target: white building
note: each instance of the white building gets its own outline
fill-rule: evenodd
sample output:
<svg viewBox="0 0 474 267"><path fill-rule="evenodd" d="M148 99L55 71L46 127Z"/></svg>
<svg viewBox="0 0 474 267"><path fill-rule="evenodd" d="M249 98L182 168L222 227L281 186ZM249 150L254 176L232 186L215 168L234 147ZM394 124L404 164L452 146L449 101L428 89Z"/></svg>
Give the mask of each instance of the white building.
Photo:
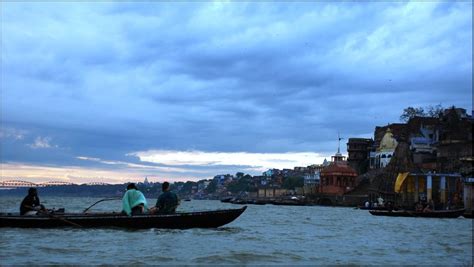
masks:
<svg viewBox="0 0 474 267"><path fill-rule="evenodd" d="M379 146L376 150L375 156L376 162L376 168L382 168L386 167L389 163L391 159L398 144L391 131L390 128L388 128L381 141Z"/></svg>

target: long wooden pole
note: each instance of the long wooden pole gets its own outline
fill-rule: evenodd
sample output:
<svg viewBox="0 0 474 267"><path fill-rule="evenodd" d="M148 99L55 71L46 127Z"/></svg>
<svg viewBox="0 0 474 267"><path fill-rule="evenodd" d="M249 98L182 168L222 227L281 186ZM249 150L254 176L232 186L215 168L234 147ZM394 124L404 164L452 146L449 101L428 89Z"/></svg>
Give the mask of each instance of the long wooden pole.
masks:
<svg viewBox="0 0 474 267"><path fill-rule="evenodd" d="M119 200L123 198L105 198L107 199L102 199L96 202L84 210L83 213L85 213L91 208L97 204L104 201Z"/></svg>
<svg viewBox="0 0 474 267"><path fill-rule="evenodd" d="M42 210L38 210L39 213L44 214L54 219L60 220L69 224L76 227L82 228L82 226L78 224L68 220L61 217L56 216L51 214L47 212ZM26 205L24 206L26 207L33 210L34 211L36 211L36 209L30 206Z"/></svg>

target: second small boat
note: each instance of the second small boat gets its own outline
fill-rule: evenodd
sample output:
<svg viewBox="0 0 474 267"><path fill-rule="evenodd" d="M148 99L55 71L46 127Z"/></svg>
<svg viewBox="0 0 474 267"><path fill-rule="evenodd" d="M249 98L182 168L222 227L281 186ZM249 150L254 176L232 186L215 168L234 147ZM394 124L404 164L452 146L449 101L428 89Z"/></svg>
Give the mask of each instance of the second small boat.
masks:
<svg viewBox="0 0 474 267"><path fill-rule="evenodd" d="M464 214L465 210L466 209L458 209L456 210L438 210L426 212L422 212L402 210L395 211L381 210L369 210L370 214L374 215L375 216L380 216L403 217L415 217L438 218L457 218Z"/></svg>

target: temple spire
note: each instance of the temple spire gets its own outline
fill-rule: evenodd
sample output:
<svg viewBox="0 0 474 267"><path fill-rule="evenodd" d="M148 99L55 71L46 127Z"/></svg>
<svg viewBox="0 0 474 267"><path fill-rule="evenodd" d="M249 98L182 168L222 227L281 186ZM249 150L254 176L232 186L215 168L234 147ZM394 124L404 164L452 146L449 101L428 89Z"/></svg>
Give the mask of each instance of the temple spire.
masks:
<svg viewBox="0 0 474 267"><path fill-rule="evenodd" d="M340 135L338 131L338 148L337 153L340 154L340 142L341 138L340 140Z"/></svg>
<svg viewBox="0 0 474 267"><path fill-rule="evenodd" d="M337 153L333 156L332 157L332 162L335 162L336 163L344 161L344 157L340 152L340 141L344 138L341 138L339 132L338 133L338 148Z"/></svg>
<svg viewBox="0 0 474 267"><path fill-rule="evenodd" d="M340 133L338 131L338 146L337 155L341 155L340 150L340 142L343 138L340 137Z"/></svg>

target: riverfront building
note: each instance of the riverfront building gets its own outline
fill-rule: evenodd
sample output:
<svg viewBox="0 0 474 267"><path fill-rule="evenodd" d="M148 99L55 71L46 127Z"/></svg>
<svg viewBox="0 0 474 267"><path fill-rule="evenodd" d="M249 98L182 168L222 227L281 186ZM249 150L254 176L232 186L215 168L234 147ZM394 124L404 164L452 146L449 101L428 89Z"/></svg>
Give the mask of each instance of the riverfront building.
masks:
<svg viewBox="0 0 474 267"><path fill-rule="evenodd" d="M389 163L391 159L398 144L397 140L394 137L390 129L391 128L388 128L383 137L378 148L377 149L375 155L375 164L376 168L382 168L386 167Z"/></svg>
<svg viewBox="0 0 474 267"><path fill-rule="evenodd" d="M468 177L470 178L465 178L464 183L464 188L463 190L464 194L463 198L464 206L467 212L472 213L474 210L474 177Z"/></svg>
<svg viewBox="0 0 474 267"><path fill-rule="evenodd" d="M400 194L400 204L408 208L413 207L416 202L427 202L433 199L436 209L447 209L462 206L461 194L462 190L461 186L462 182L461 175L457 174L429 173L400 173L397 177L395 185L395 192Z"/></svg>
<svg viewBox="0 0 474 267"><path fill-rule="evenodd" d="M473 169L472 132L474 120L472 115L467 114L465 109L452 107L435 116L422 117L418 116L413 117L406 123L395 123L380 127L375 127L373 145L370 145L370 139L350 138L348 143L349 163L359 173L358 182L363 187L351 192L366 193L369 201L381 196L386 200L395 201L399 204L409 206L416 202L432 199L438 204L444 206L463 199L469 199L470 193L470 182L466 182L463 191L463 178L473 177ZM394 190L398 175L404 173L411 173L398 190ZM363 172L368 161L369 167L367 172Z"/></svg>
<svg viewBox="0 0 474 267"><path fill-rule="evenodd" d="M373 139L363 138L349 138L347 145L348 158L347 159L349 166L356 170L358 174L362 174L368 171L370 165L370 154L372 150L374 143ZM374 161L371 165L375 165ZM375 154L374 157L375 159Z"/></svg>
<svg viewBox="0 0 474 267"><path fill-rule="evenodd" d="M326 167L321 171L320 178L320 183L319 192L323 194L334 195L342 195L352 190L356 187L356 182L357 172L353 168L349 166L344 156L340 153L338 148L338 152L332 157L332 162Z"/></svg>

